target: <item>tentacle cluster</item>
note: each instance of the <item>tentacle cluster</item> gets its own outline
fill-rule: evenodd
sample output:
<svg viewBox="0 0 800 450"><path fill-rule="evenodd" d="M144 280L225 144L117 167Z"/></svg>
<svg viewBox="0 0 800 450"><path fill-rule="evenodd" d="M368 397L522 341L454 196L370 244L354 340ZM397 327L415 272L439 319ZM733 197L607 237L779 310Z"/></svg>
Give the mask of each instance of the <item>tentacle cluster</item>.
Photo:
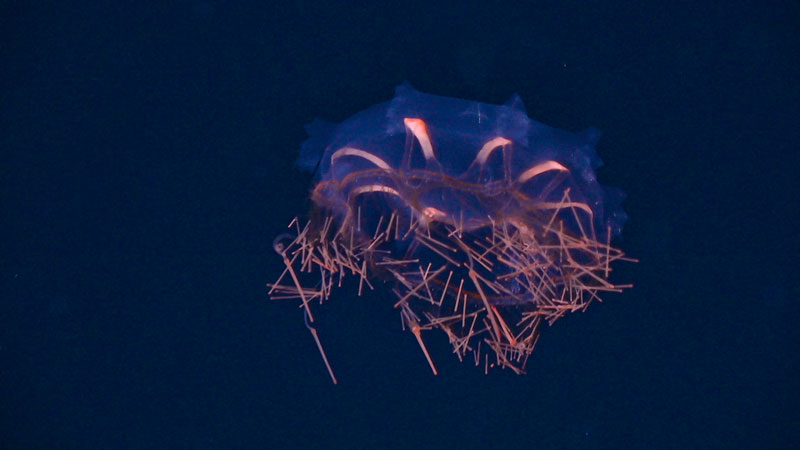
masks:
<svg viewBox="0 0 800 450"><path fill-rule="evenodd" d="M270 289L272 299L297 298L313 323L312 304L325 302L346 275L359 278L359 295L377 279L393 281L396 309L417 340L434 374L438 371L423 339L423 333L437 328L447 335L459 360L470 359L487 370L497 366L522 374L527 360L537 342L542 321L553 322L568 312L581 311L607 291L619 292L630 285L615 285L607 281L613 261L629 259L610 244L611 230L595 231L592 206L572 199L569 189L557 190L557 184L570 171L560 161L548 160L514 171L515 177L506 175L485 185L479 182L493 153L502 151L504 167L514 143L501 136L488 140L477 152L468 170L459 178L439 171L435 148L423 119L408 118L404 121L412 148L418 148L425 160L425 169L394 168L378 155L365 149L346 146L329 153L331 167L354 158L373 166L338 179L320 182L312 192L317 214L311 221L292 220L293 238L276 240L276 250L282 257L286 268ZM530 183L546 178L548 189L561 193L559 198L539 199L526 190ZM326 364L328 359L317 341Z"/></svg>

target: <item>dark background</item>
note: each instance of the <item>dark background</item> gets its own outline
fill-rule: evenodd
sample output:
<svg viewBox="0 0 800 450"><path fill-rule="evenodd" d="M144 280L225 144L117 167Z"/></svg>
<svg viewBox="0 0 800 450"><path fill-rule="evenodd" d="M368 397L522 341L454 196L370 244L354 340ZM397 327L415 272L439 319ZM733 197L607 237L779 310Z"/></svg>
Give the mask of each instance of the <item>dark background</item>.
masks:
<svg viewBox="0 0 800 450"><path fill-rule="evenodd" d="M181 2L4 2L0 8L0 225L0 447L11 449L58 448L373 448L798 448L798 354L797 203L800 138L798 9L796 2L638 2L434 3L223 2L194 0ZM332 386L295 302L269 302L264 284L274 281L282 267L271 243L294 215L305 213L310 177L293 166L306 124L316 117L336 122L392 96L394 87L406 79L422 91L498 104L519 92L532 118L568 130L600 128L601 183L625 189L629 221L618 245L642 262L618 265L613 280L637 286L545 329L524 377L498 371L485 377L480 369L456 362L442 336L429 338L441 375L433 377L411 334L402 331L386 289L359 298L346 286L319 313L319 331L341 384Z"/></svg>

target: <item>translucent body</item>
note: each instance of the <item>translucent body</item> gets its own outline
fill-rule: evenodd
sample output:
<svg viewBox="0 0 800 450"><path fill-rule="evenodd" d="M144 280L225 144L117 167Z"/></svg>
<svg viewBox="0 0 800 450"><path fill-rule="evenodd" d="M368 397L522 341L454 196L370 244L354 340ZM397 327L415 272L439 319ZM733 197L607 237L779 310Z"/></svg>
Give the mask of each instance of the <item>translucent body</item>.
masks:
<svg viewBox="0 0 800 450"><path fill-rule="evenodd" d="M507 188L526 195L525 202L558 202L568 188L572 200L588 205L592 209L594 227L601 230L611 229L613 235L619 234L627 217L621 209L622 191L600 186L593 171L602 164L594 148L600 132L591 128L579 133L571 133L551 128L527 117L521 100L516 95L502 106L420 93L406 84L397 87L395 99L364 110L336 126L317 121L308 127L310 137L302 146L298 165L312 171L319 161L318 182L348 182L351 187L370 183L370 177L380 177L375 161L354 155L332 156L343 148L359 149L385 162L387 166L410 179L417 175L424 182L410 185L415 191L422 183L426 190L417 196L424 204L446 211L450 216L483 221L486 216L514 216L526 207L503 198ZM420 119L425 123L432 143L435 159L425 158L418 140L410 137L405 123L406 118ZM546 161L556 161L568 168L567 172L553 171L519 182L523 172ZM476 164L476 158L484 145L497 137L502 137L512 142L491 152L482 164ZM333 209L342 208L350 191L344 190L328 200L318 198L322 205ZM447 188L452 180L472 184L472 194Z"/></svg>
<svg viewBox="0 0 800 450"><path fill-rule="evenodd" d="M541 320L554 321L566 313L584 309L604 291L618 291L626 287L609 283L610 262L624 258L622 252L610 246L611 236L620 232L625 216L618 205L623 195L598 185L593 169L601 164L593 148L599 134L592 129L576 134L556 130L529 119L517 97L500 106L422 94L403 84L393 100L361 112L336 127L316 122L309 127L310 137L301 148L300 166L310 169L319 165L318 179L311 195L315 207L308 221L293 220L294 240L282 238L276 248L287 268L270 290L272 298L299 298L312 323L311 301L325 301L345 275L360 277L359 295L377 277L391 281L403 323L412 331L435 374L437 370L421 336L424 330L439 329L446 333L459 359L471 354L488 369L497 366L521 372L537 340Z"/></svg>

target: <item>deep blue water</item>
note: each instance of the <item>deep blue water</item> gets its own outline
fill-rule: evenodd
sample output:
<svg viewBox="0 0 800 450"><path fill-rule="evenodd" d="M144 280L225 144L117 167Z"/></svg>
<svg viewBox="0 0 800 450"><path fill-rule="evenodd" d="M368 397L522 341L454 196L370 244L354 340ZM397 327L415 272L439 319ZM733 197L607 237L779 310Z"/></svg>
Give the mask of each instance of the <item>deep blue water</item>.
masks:
<svg viewBox="0 0 800 450"><path fill-rule="evenodd" d="M172 2L9 2L0 7L0 191L3 237L0 243L0 448L93 448L792 448L800 439L797 254L800 242L796 209L800 108L798 7L788 2L535 2L522 7L489 2L373 4L192 1ZM411 334L402 330L387 287L359 299L350 285L320 311L318 327L340 383L333 387L295 303L268 301L266 287L283 269L271 243L294 215L306 213L310 176L294 168L305 125L315 118L338 121L391 97L395 86L406 80L425 92L498 104L518 92L533 119L573 132L591 126L602 129L600 182L625 190L628 221L618 244L641 262L618 266L613 279L636 287L545 328L524 377L504 372L489 374L454 359L443 336L430 338L441 375L433 377Z"/></svg>

